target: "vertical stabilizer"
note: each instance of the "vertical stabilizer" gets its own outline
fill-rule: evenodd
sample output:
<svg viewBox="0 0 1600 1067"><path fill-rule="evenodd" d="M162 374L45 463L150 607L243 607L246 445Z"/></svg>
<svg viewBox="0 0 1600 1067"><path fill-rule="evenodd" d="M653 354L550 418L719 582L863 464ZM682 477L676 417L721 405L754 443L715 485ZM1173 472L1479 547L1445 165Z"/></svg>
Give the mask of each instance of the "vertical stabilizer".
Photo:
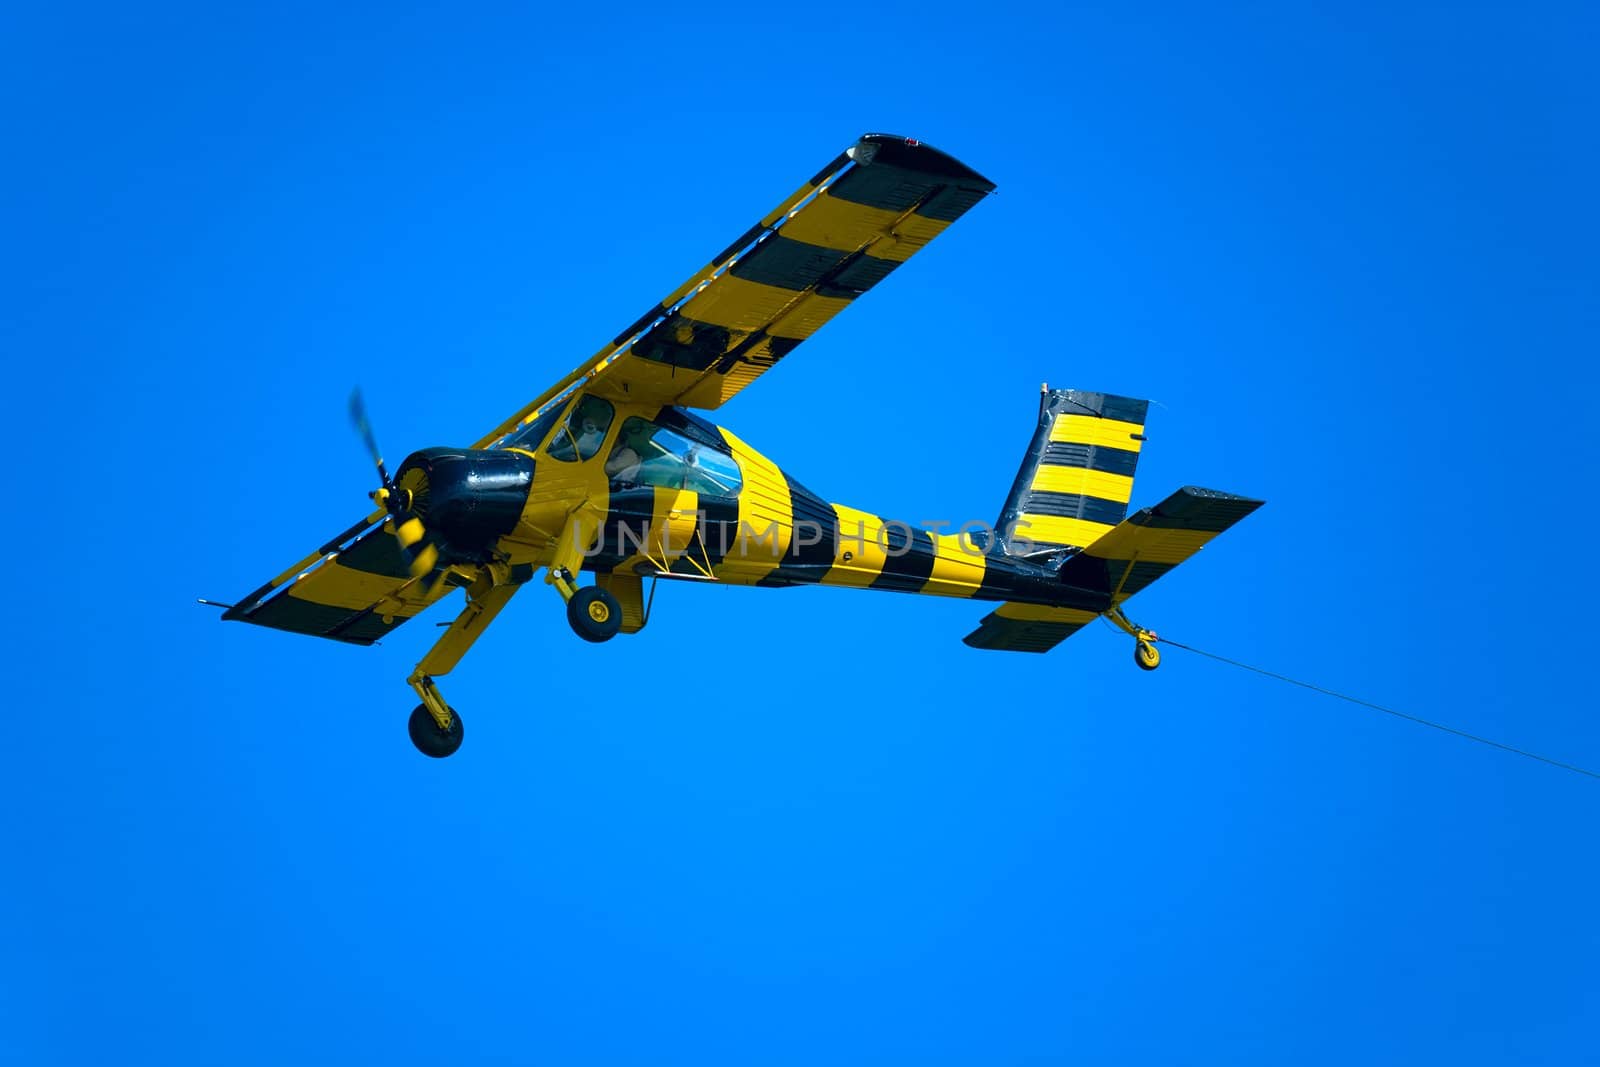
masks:
<svg viewBox="0 0 1600 1067"><path fill-rule="evenodd" d="M1143 440L1148 401L1094 392L1043 388L1039 417L1032 440L996 527L1004 551L1012 556L1090 545L1125 518Z"/></svg>

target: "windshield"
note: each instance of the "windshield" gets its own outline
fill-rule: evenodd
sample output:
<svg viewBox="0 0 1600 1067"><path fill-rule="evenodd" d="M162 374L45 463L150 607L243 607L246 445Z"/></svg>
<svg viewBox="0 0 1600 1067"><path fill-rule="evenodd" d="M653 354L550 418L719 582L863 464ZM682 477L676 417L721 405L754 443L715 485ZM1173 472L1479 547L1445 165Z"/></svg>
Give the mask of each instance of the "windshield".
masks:
<svg viewBox="0 0 1600 1067"><path fill-rule="evenodd" d="M524 427L516 431L503 440L501 447L517 448L529 451L536 451L566 407L566 404L556 404Z"/></svg>
<svg viewBox="0 0 1600 1067"><path fill-rule="evenodd" d="M547 452L550 457L563 462L586 461L594 456L602 444L614 416L614 407L610 402L592 395L585 395L576 402L570 416L552 439Z"/></svg>

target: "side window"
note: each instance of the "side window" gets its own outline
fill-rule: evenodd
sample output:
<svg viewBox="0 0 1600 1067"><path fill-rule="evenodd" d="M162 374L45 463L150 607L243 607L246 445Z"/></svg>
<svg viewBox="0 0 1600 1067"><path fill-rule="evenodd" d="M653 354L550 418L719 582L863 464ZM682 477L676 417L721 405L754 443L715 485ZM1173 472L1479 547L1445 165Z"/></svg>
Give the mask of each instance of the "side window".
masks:
<svg viewBox="0 0 1600 1067"><path fill-rule="evenodd" d="M742 480L738 466L733 459L720 451L692 441L673 431L641 418L633 417L625 420L605 467L608 477L620 484L686 489L709 495L732 496L738 493Z"/></svg>
<svg viewBox="0 0 1600 1067"><path fill-rule="evenodd" d="M565 404L558 404L540 415L531 423L506 438L499 447L510 447L533 451L538 448L564 410Z"/></svg>
<svg viewBox="0 0 1600 1067"><path fill-rule="evenodd" d="M596 396L584 396L573 407L571 413L553 438L547 451L551 458L564 462L585 461L593 457L601 446L614 415L614 406L609 402Z"/></svg>
<svg viewBox="0 0 1600 1067"><path fill-rule="evenodd" d="M741 488L742 480L740 471L733 458L715 449L693 444L687 457L688 475L685 487L704 495L727 496L736 496Z"/></svg>

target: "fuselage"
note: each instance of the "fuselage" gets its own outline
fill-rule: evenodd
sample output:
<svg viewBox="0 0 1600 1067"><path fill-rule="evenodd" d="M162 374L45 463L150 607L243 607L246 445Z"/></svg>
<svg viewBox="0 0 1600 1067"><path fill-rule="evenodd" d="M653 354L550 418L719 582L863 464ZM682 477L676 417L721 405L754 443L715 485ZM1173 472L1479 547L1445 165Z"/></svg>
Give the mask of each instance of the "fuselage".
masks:
<svg viewBox="0 0 1600 1067"><path fill-rule="evenodd" d="M734 434L680 408L637 405L580 393L484 450L429 449L406 460L400 482L432 483L430 526L439 528L447 544L446 561L482 562L492 557L515 566L548 567L565 535L578 539L584 571L762 586L817 584L1103 610L1105 594L1064 586L1055 572L1059 557L1010 554L982 523L946 532L931 532L819 497Z"/></svg>

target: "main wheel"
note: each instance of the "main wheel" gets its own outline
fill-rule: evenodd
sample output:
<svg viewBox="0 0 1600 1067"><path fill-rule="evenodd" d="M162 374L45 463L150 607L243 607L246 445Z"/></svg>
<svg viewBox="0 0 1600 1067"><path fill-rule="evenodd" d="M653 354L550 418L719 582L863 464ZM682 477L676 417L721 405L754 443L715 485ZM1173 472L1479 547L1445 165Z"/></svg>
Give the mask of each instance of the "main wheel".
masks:
<svg viewBox="0 0 1600 1067"><path fill-rule="evenodd" d="M1134 654L1134 661L1140 668L1149 671L1155 670L1160 664L1160 651L1154 644L1140 638L1136 643Z"/></svg>
<svg viewBox="0 0 1600 1067"><path fill-rule="evenodd" d="M433 758L442 758L452 755L460 746L465 735L461 715L452 708L452 722L449 730L440 730L434 718L424 705L419 704L411 714L408 724L409 735L415 747L424 755Z"/></svg>
<svg viewBox="0 0 1600 1067"><path fill-rule="evenodd" d="M607 641L619 632L622 621L621 607L615 596L608 591L597 586L586 586L579 589L567 603L567 612L569 623L577 634L585 640L597 643Z"/></svg>

